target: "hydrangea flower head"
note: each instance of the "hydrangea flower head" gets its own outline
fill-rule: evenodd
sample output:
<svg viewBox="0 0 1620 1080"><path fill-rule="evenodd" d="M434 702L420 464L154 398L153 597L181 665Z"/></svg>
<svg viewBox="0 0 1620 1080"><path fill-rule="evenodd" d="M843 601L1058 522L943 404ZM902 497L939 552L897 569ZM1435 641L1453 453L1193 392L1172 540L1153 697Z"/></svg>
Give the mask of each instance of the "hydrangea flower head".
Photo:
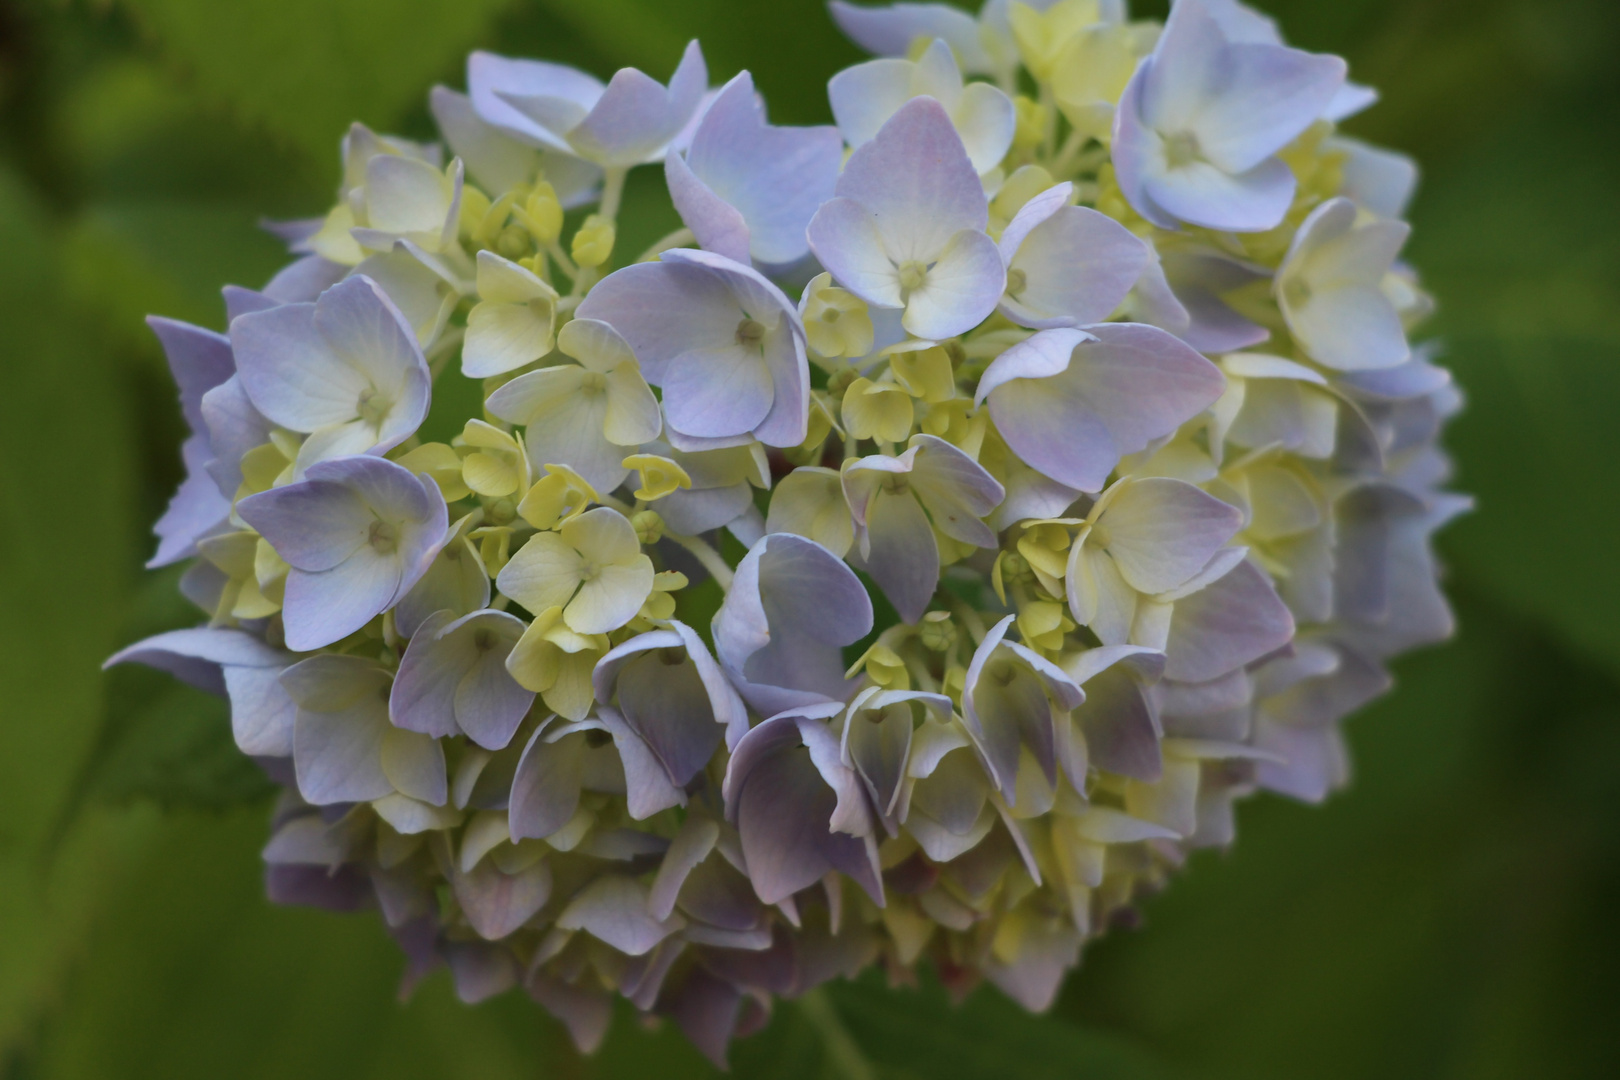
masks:
<svg viewBox="0 0 1620 1080"><path fill-rule="evenodd" d="M353 127L340 143L340 196L323 219L280 228L298 257L260 291L228 287L226 333L152 318L180 391L186 477L156 528L154 567L189 560L182 587L200 623L131 645L108 661L148 664L229 699L235 741L285 787L265 854L269 896L281 902L376 908L409 954L410 981L441 965L470 1003L520 986L588 1051L604 1039L616 994L641 1014L669 1018L716 1061L780 999L879 964L897 980L932 965L958 993L986 981L1030 1009L1046 1009L1087 943L1160 888L1192 850L1234 842L1239 800L1261 789L1315 802L1347 781L1344 717L1390 687L1388 660L1453 630L1429 540L1468 500L1442 490L1449 468L1435 438L1461 399L1431 350L1407 336L1432 305L1401 258L1416 166L1333 130L1376 95L1347 81L1344 62L1288 48L1272 22L1232 0L1175 0L1166 26L1131 21L1116 0L988 1L977 15L939 4L832 2L832 17L876 57L831 78L829 126L775 126L747 71L712 92L695 42L666 86L631 68L605 82L563 65L474 53L465 94L438 86L429 101L450 152ZM659 169L683 229L634 258L618 237L626 172Z"/></svg>

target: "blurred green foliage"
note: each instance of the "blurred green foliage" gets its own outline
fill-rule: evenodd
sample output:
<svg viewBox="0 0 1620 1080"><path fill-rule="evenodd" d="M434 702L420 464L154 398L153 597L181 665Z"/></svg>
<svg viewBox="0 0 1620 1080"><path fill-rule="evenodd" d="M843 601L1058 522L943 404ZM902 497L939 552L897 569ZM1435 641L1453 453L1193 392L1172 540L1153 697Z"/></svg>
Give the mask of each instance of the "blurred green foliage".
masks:
<svg viewBox="0 0 1620 1080"><path fill-rule="evenodd" d="M626 63L666 76L687 37L701 37L716 81L749 64L780 122L825 120L824 79L858 56L811 0L10 0L0 3L0 324L6 337L0 431L0 1078L703 1077L713 1072L675 1033L622 1019L599 1057L579 1060L557 1026L517 994L465 1009L437 976L404 1006L393 997L400 961L376 919L271 908L260 895L267 790L232 752L219 705L145 673L98 674L100 659L135 636L185 622L170 575L143 575L148 529L179 477L180 417L145 312L221 325L220 284L260 284L284 258L257 221L324 211L337 175L337 141L349 120L425 136L427 86L459 79L470 46L568 61L604 75ZM1620 571L1620 201L1620 20L1610 0L1269 0L1296 44L1343 53L1386 99L1350 129L1418 156L1426 168L1410 253L1442 304L1433 328L1471 400L1449 439L1480 510L1443 537L1463 626L1457 643L1400 664L1400 690L1352 724L1358 772L1352 791L1317 809L1262 797L1245 806L1234 851L1203 854L1148 912L1146 933L1118 933L1092 950L1050 1017L1032 1019L987 989L956 1010L936 987L891 990L872 980L833 989L828 1002L882 1078L1535 1078L1620 1076L1620 799ZM809 1013L785 1004L769 1029L734 1048L739 1077L840 1076ZM633 251L671 225L654 169L632 180L622 244Z"/></svg>

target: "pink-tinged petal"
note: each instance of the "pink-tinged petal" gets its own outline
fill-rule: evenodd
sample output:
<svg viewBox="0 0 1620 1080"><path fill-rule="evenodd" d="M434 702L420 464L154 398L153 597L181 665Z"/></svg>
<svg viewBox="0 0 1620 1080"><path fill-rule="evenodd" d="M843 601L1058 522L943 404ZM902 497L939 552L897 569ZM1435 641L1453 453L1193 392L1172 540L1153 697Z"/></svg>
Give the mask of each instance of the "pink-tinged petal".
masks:
<svg viewBox="0 0 1620 1080"><path fill-rule="evenodd" d="M886 249L874 214L862 204L848 198L835 198L823 204L814 215L808 227L809 244L816 257L842 286L871 303L882 307L901 308L904 303L897 270Z"/></svg>
<svg viewBox="0 0 1620 1080"><path fill-rule="evenodd" d="M1003 303L1003 310L1012 319L1033 328L1087 325L1105 320L1119 307L1146 267L1151 257L1144 243L1112 219L1089 208L1063 206L1028 232L1020 244L1009 250L1008 237L1017 221L1004 233L1001 248L1009 257L1009 267L1022 277L1022 289Z"/></svg>
<svg viewBox="0 0 1620 1080"><path fill-rule="evenodd" d="M234 497L241 483L240 459L249 450L267 441L271 424L252 404L241 384L240 376L233 376L207 393L202 397L201 407L211 450L216 457L206 467L224 496Z"/></svg>
<svg viewBox="0 0 1620 1080"><path fill-rule="evenodd" d="M618 70L586 118L569 135L570 144L583 156L608 166L626 166L658 160L691 120L703 99L708 82L707 68L697 40L689 42L667 88L640 72L629 68Z"/></svg>
<svg viewBox="0 0 1620 1080"><path fill-rule="evenodd" d="M850 39L869 52L879 56L906 57L918 39L944 39L951 47L965 71L971 74L992 74L995 66L981 39L978 22L966 11L941 3L904 2L882 6L861 6L841 0L831 0L828 6L832 18Z"/></svg>
<svg viewBox="0 0 1620 1080"><path fill-rule="evenodd" d="M1210 355L1221 354L1248 348L1266 341L1270 336L1269 330L1242 317L1222 299L1222 294L1242 288L1267 276L1269 272L1263 268L1234 260L1211 250L1171 250L1162 255L1162 271L1167 284L1187 314L1187 326L1177 327L1150 320L1180 337L1195 349Z"/></svg>
<svg viewBox="0 0 1620 1080"><path fill-rule="evenodd" d="M438 737L456 734L455 701L456 685L470 660L471 642L464 640L440 641L440 635L456 618L452 611L437 611L421 623L405 652L390 692L389 711L392 722L401 728Z"/></svg>
<svg viewBox="0 0 1620 1080"><path fill-rule="evenodd" d="M284 601L285 637L289 648L300 652L323 648L357 631L389 607L401 583L400 567L396 561L365 549L330 570L313 573L294 568L288 573Z"/></svg>
<svg viewBox="0 0 1620 1080"><path fill-rule="evenodd" d="M1107 506L1098 523L1108 534L1107 550L1127 582L1138 591L1153 596L1180 587L1202 569L1220 548L1227 544L1243 524L1242 511L1183 481L1161 477L1130 481Z"/></svg>
<svg viewBox="0 0 1620 1080"><path fill-rule="evenodd" d="M836 130L829 127L776 127L768 124L748 72L742 72L720 91L696 130L684 162L690 173L718 198L741 214L749 238L741 257L729 251L720 252L746 264L751 256L764 264L789 264L807 253L806 228L818 206L832 197L842 162L842 142ZM720 250L704 240L700 231L688 220L705 248ZM687 216L677 196L677 207Z"/></svg>
<svg viewBox="0 0 1620 1080"><path fill-rule="evenodd" d="M791 534L769 534L754 545L737 568L733 583L712 625L717 658L739 693L757 710L767 715L820 701L842 701L854 687L843 679L842 647L859 640L872 628L871 601L856 575L836 556L817 543Z"/></svg>
<svg viewBox="0 0 1620 1080"><path fill-rule="evenodd" d="M948 241L927 273L925 283L906 296L906 310L901 324L911 333L925 339L943 339L963 333L985 319L995 308L1006 286L1006 273L997 245L982 231L962 230Z"/></svg>
<svg viewBox="0 0 1620 1080"><path fill-rule="evenodd" d="M716 716L714 704L693 660L676 652L685 648L682 639L671 631L645 635L621 645L599 661L598 672L607 664L611 687L603 687L600 675L596 679L599 700L604 689L609 689L621 715L662 764L672 784L682 788L708 763L724 732Z"/></svg>
<svg viewBox="0 0 1620 1080"><path fill-rule="evenodd" d="M491 860L485 859L469 872L453 871L449 879L457 900L476 933L486 940L497 941L516 931L544 906L552 891L552 877L549 864L543 861L512 875L505 874Z"/></svg>
<svg viewBox="0 0 1620 1080"><path fill-rule="evenodd" d="M222 669L231 705L231 720L234 739L242 752L251 756L285 758L292 755L296 707L280 683L281 668L227 666Z"/></svg>
<svg viewBox="0 0 1620 1080"><path fill-rule="evenodd" d="M839 131L850 147L857 148L871 141L882 127L913 95L912 82L916 65L911 60L887 57L851 66L837 73L828 81L828 100Z"/></svg>
<svg viewBox="0 0 1620 1080"><path fill-rule="evenodd" d="M909 446L917 449L909 483L929 513L934 526L945 534L963 542L992 548L996 542L993 532L982 522L1005 498L1005 488L975 461L956 447L935 436L920 434L912 437Z"/></svg>
<svg viewBox="0 0 1620 1080"><path fill-rule="evenodd" d="M300 709L295 720L293 754L300 793L305 800L316 805L371 800L392 794L395 789L382 769L382 743L392 729L380 701L374 707L364 704L337 712L318 712Z"/></svg>
<svg viewBox="0 0 1620 1080"><path fill-rule="evenodd" d="M1283 149L1322 116L1341 88L1348 67L1340 57L1313 54L1294 49L1260 44L1236 44L1225 49L1216 96L1192 123L1202 153L1224 171L1241 174Z"/></svg>
<svg viewBox="0 0 1620 1080"><path fill-rule="evenodd" d="M474 110L482 120L534 146L546 146L565 151L569 149L561 134L576 124L602 96L604 85L592 76L565 66L533 60L515 60L476 50L468 58L467 81ZM556 103L553 113L561 115L565 104L572 107L572 118L558 126L561 130L537 122L529 113L510 104L507 97L544 99Z"/></svg>
<svg viewBox="0 0 1620 1080"><path fill-rule="evenodd" d="M1156 44L1154 54L1143 64L1147 74L1141 104L1142 117L1151 127L1161 132L1188 131L1209 106L1220 88L1228 39L1200 0L1178 0Z"/></svg>
<svg viewBox="0 0 1620 1080"><path fill-rule="evenodd" d="M1025 462L1056 481L1082 491L1099 491L1121 456L1143 450L1151 441L1169 433L1213 403L1224 390L1224 378L1214 365L1164 330L1136 324L1102 324L1085 333L1066 330L1043 331L1003 354L987 370L977 391L981 399L989 394L991 413L1004 439ZM1069 359L1060 375L1041 377L1062 362L1063 349L1073 343Z"/></svg>
<svg viewBox="0 0 1620 1080"><path fill-rule="evenodd" d="M640 956L649 952L667 937L685 925L685 920L675 914L660 922L649 913L646 888L633 878L620 875L604 875L591 882L574 897L558 916L557 927L567 930L582 930L629 956Z"/></svg>
<svg viewBox="0 0 1620 1080"><path fill-rule="evenodd" d="M1194 162L1180 168L1167 170L1148 179L1144 185L1144 191L1153 204L1179 220L1212 229L1242 232L1266 231L1280 223L1292 202L1297 186L1292 170L1275 158L1265 160L1250 170L1236 175L1230 174L1207 162Z"/></svg>
<svg viewBox="0 0 1620 1080"><path fill-rule="evenodd" d="M795 322L790 332L780 328L766 337L763 348L765 362L771 374L773 386L773 398L770 411L754 430L755 437L765 445L785 448L798 446L804 442L808 432L810 385L806 345Z"/></svg>
<svg viewBox="0 0 1620 1080"><path fill-rule="evenodd" d="M918 260L928 262L938 258L954 235L964 229L983 231L988 223L988 204L981 182L945 109L934 98L913 98L888 120L872 141L853 152L836 187L837 196L851 198L873 213L887 253L896 261Z"/></svg>
<svg viewBox="0 0 1620 1080"><path fill-rule="evenodd" d="M284 267L271 278L262 291L265 297L278 303L292 303L313 302L325 291L339 282L348 274L349 267L311 253Z"/></svg>
<svg viewBox="0 0 1620 1080"><path fill-rule="evenodd" d="M295 568L314 573L329 570L343 562L367 543L376 517L358 491L335 480L307 480L267 491L241 500L237 507L240 516L269 542L279 555Z"/></svg>
<svg viewBox="0 0 1620 1080"><path fill-rule="evenodd" d="M684 158L672 149L665 157L666 184L677 211L702 248L741 262L749 260L751 239L748 223L741 211L719 195L693 172Z"/></svg>
<svg viewBox="0 0 1620 1080"><path fill-rule="evenodd" d="M879 488L866 505L861 556L866 568L906 623L916 623L926 611L938 584L940 572L938 550L929 520L916 498L909 492L895 493Z"/></svg>
<svg viewBox="0 0 1620 1080"><path fill-rule="evenodd" d="M186 323L157 316L148 316L147 323L162 344L170 371L179 389L182 412L193 433L205 433L207 429L201 406L203 395L235 375L236 367L229 339L223 335Z"/></svg>
<svg viewBox="0 0 1620 1080"><path fill-rule="evenodd" d="M1162 732L1156 700L1143 681L1127 664L1115 664L1085 682L1086 699L1074 712L1073 719L1084 735L1090 763L1109 772L1148 782L1158 781L1162 767L1159 743Z"/></svg>
<svg viewBox="0 0 1620 1080"><path fill-rule="evenodd" d="M153 532L159 539L158 549L145 565L149 568L166 566L195 554L197 541L225 520L231 509L230 499L222 493L207 468L213 454L205 434L193 434L182 446L182 458L188 473L171 499L162 517L154 524Z"/></svg>
<svg viewBox="0 0 1620 1080"><path fill-rule="evenodd" d="M740 743L728 767L724 788L728 817L737 823L749 876L762 903L777 903L816 883L830 871L840 870L856 879L876 902L882 904L882 889L875 865L876 848L871 836L836 831L841 826L870 826L866 797L852 771L838 760L837 741L818 720L784 713L754 728ZM811 707L810 713L816 717L835 706ZM809 748L809 755L791 752L797 744Z"/></svg>
<svg viewBox="0 0 1620 1080"><path fill-rule="evenodd" d="M672 359L663 372L664 408L670 428L698 437L720 438L748 433L768 416L774 396L771 374L758 348L734 344L717 348L691 350Z"/></svg>
<svg viewBox="0 0 1620 1080"><path fill-rule="evenodd" d="M524 839L542 839L562 828L573 817L579 801L585 740L567 735L555 742L545 740L547 725L542 724L531 737L523 752L513 778L508 813L508 832L514 843Z"/></svg>
<svg viewBox="0 0 1620 1080"><path fill-rule="evenodd" d="M291 659L287 654L264 643L254 636L239 630L212 628L196 628L163 633L128 646L103 662L103 669L124 663L137 663L167 672L194 686L216 694L224 694L227 688L220 670L225 667L280 669Z"/></svg>
<svg viewBox="0 0 1620 1080"><path fill-rule="evenodd" d="M1419 177L1418 167L1411 157L1340 135L1329 141L1326 148L1346 152L1349 156L1342 167L1343 175L1342 193L1367 210L1386 218L1403 217L1415 192Z"/></svg>
<svg viewBox="0 0 1620 1080"><path fill-rule="evenodd" d="M238 317L232 324L232 345L238 364L238 377L254 406L270 420L291 430L308 432L325 425L345 422L356 416L359 396L368 386L362 373L342 362L315 327L313 303L288 304Z"/></svg>
<svg viewBox="0 0 1620 1080"><path fill-rule="evenodd" d="M1241 562L1212 585L1176 601L1165 650L1167 657L1165 677L1186 682L1207 682L1278 650L1293 638L1294 620L1268 579L1249 562Z"/></svg>

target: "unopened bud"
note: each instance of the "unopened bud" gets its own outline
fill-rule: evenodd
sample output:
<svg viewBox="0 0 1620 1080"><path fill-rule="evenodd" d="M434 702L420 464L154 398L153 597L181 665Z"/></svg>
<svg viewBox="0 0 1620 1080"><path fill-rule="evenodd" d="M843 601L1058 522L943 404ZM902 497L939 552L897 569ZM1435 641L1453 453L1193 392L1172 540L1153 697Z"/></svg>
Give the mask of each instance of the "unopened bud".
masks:
<svg viewBox="0 0 1620 1080"><path fill-rule="evenodd" d="M947 612L931 612L925 615L919 627L919 638L924 647L934 652L944 653L954 648L957 638L956 627Z"/></svg>
<svg viewBox="0 0 1620 1080"><path fill-rule="evenodd" d="M563 209L553 187L548 181L540 180L526 201L524 210L528 220L528 227L536 242L542 246L552 244L559 238L563 224Z"/></svg>
<svg viewBox="0 0 1620 1080"><path fill-rule="evenodd" d="M595 268L606 262L612 253L616 237L616 229L613 221L594 214L589 216L573 237L571 248L572 259L582 268Z"/></svg>
<svg viewBox="0 0 1620 1080"><path fill-rule="evenodd" d="M641 544L645 546L657 543L664 534L665 524L662 518L655 510L644 510L633 514L630 520L633 527Z"/></svg>

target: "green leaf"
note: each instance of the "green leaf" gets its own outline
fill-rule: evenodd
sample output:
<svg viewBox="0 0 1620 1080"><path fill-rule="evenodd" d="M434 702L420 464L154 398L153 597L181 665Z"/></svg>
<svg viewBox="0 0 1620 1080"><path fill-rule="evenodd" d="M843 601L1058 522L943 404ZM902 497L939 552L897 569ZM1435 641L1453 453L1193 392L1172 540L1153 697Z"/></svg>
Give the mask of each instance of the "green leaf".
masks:
<svg viewBox="0 0 1620 1080"><path fill-rule="evenodd" d="M960 1006L952 1005L935 979L925 976L918 988L898 989L889 986L873 971L856 982L829 985L829 995L855 1042L883 1077L899 1080L998 1080L1007 1076L1044 1080L1083 1076L1090 1080L1156 1080L1176 1075L1126 1038L1077 1026L1059 1018L1032 1015L990 987L981 988Z"/></svg>
<svg viewBox="0 0 1620 1080"><path fill-rule="evenodd" d="M319 161L336 161L339 139L355 119L384 128L395 126L410 107L424 100L434 80L457 80L467 51L483 37L493 17L511 4L509 0L283 0L123 0L163 59L190 79L198 95L225 105L244 119L300 147Z"/></svg>
<svg viewBox="0 0 1620 1080"><path fill-rule="evenodd" d="M0 394L0 453L9 464L0 492L0 691L0 948L0 1052L10 1045L54 994L81 928L99 895L105 833L94 829L65 848L52 842L95 737L102 693L99 664L114 649L117 619L137 560L130 549L139 532L134 517L132 454L107 452L134 443L120 383L111 358L85 335L83 320L63 303L58 256L43 228L47 214L7 167L0 166L0 321L7 333L5 392Z"/></svg>
<svg viewBox="0 0 1620 1080"><path fill-rule="evenodd" d="M1462 578L1482 586L1620 672L1620 628L1609 614L1620 605L1620 576L1614 572L1614 535L1620 531L1620 487L1607 480L1616 464L1615 416L1620 414L1620 368L1613 360L1620 343L1620 260L1610 239L1620 227L1609 174L1586 163L1582 132L1600 107L1573 108L1564 126L1528 118L1497 141L1435 176L1419 208L1412 255L1441 303L1437 328L1468 405L1446 437L1460 461L1458 487L1476 495L1481 512L1458 523L1443 541Z"/></svg>

